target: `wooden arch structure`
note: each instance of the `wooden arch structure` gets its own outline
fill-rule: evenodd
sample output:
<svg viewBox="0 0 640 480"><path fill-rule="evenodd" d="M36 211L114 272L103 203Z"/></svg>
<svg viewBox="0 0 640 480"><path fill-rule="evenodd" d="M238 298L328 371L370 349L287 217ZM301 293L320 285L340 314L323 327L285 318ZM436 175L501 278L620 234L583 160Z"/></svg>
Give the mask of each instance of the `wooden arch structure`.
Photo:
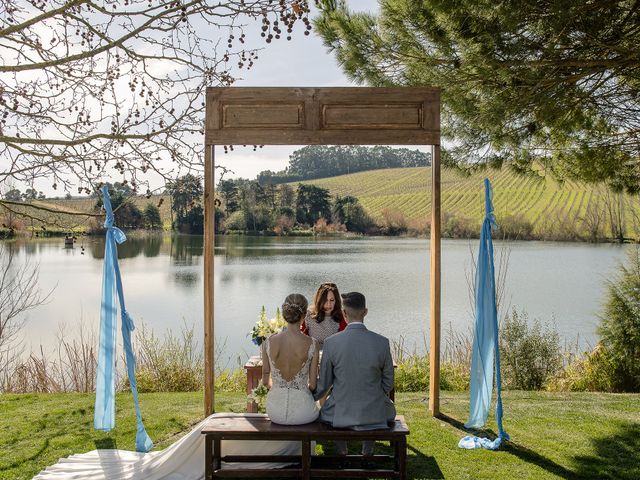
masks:
<svg viewBox="0 0 640 480"><path fill-rule="evenodd" d="M440 227L441 209L440 186L440 90L435 88L380 88L356 87L322 88L268 87L209 87L206 94L205 147L204 245L204 336L205 358L205 415L214 412L214 201L215 188L214 173L215 163L214 146L219 145L310 145L315 144L338 145L365 145L388 144L432 146L432 199L430 265L430 364L429 411L434 416L439 413L441 269L440 254Z"/></svg>

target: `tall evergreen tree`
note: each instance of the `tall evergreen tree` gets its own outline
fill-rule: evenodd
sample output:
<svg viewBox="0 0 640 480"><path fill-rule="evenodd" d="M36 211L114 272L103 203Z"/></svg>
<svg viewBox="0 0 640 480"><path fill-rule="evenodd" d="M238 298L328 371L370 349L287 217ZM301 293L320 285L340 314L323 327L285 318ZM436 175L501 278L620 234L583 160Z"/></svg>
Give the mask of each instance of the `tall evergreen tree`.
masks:
<svg viewBox="0 0 640 480"><path fill-rule="evenodd" d="M296 216L297 221L302 224L314 225L321 216L328 221L331 217L331 210L330 195L328 190L314 185L299 184L297 189Z"/></svg>
<svg viewBox="0 0 640 480"><path fill-rule="evenodd" d="M4 198L7 200L13 201L17 202L22 201L23 195L21 191L19 189L15 188L10 188L6 193L5 191Z"/></svg>
<svg viewBox="0 0 640 480"><path fill-rule="evenodd" d="M168 184L167 191L171 195L172 203L171 210L175 213L174 228L192 233L201 233L203 220L199 217L203 217L202 198L204 193L202 183L200 178L191 174L187 174Z"/></svg>
<svg viewBox="0 0 640 480"><path fill-rule="evenodd" d="M294 209L295 207L295 189L291 185L285 184L280 185L278 190L277 199L279 207L291 208Z"/></svg>
<svg viewBox="0 0 640 480"><path fill-rule="evenodd" d="M351 204L355 204L359 202L357 198L353 196L348 195L346 196L337 196L333 204L332 211L332 220L337 223L345 223L345 207Z"/></svg>
<svg viewBox="0 0 640 480"><path fill-rule="evenodd" d="M138 207L132 200L132 196L126 193L131 191L126 188L118 188L123 185L117 182L113 185L107 183L111 203L114 213L114 220L116 225L120 227L135 228L144 228L144 219L142 211ZM94 210L101 210L103 206L103 197L98 197L94 206Z"/></svg>
<svg viewBox="0 0 640 480"><path fill-rule="evenodd" d="M375 223L366 212L356 197L347 195L348 196L337 196L334 202L332 210L332 221L344 224L348 231L353 232L365 233Z"/></svg>
<svg viewBox="0 0 640 480"><path fill-rule="evenodd" d="M270 171L263 171L258 176L258 181L263 185L329 177L376 169L424 166L430 165L430 154L415 149L401 148L394 148L383 146L370 147L362 146L340 146L310 145L297 150L291 154L288 167L283 171L275 173Z"/></svg>
<svg viewBox="0 0 640 480"><path fill-rule="evenodd" d="M162 222L159 208L155 205L148 203L145 207L143 213L144 222L146 227L152 229L162 228Z"/></svg>
<svg viewBox="0 0 640 480"><path fill-rule="evenodd" d="M233 180L221 180L218 184L217 190L221 195L224 201L224 211L227 216L236 211L240 208L239 200L238 195L238 186L237 181Z"/></svg>
<svg viewBox="0 0 640 480"><path fill-rule="evenodd" d="M380 15L350 12L344 0L322 0L322 13L314 23L328 47L333 50L346 73L357 82L377 86L407 85L442 87L443 137L453 141L447 160L460 165L501 165L507 161L519 171L543 170L561 178L577 178L588 181L606 181L614 187L634 192L640 190L640 34L640 9L636 2L625 0L594 0L589 2L565 0L508 1L470 0L448 1L380 0Z"/></svg>

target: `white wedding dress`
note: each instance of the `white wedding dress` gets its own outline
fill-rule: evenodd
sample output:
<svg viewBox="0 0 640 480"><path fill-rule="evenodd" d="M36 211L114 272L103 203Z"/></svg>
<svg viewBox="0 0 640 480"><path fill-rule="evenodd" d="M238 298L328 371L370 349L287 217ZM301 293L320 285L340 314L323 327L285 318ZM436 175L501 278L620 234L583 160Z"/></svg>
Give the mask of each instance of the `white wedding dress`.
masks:
<svg viewBox="0 0 640 480"><path fill-rule="evenodd" d="M267 339L266 348L271 371L272 386L267 396L266 405L267 414L273 423L288 425L301 425L315 421L319 415L319 407L308 387L310 366L316 349L316 343L313 339L307 354L307 358L300 371L289 381L285 380L271 358L269 338Z"/></svg>
<svg viewBox="0 0 640 480"><path fill-rule="evenodd" d="M200 431L208 419L204 419L180 440L163 450L146 453L109 449L95 450L61 459L35 476L35 480L202 480L204 476L204 437ZM267 412L273 422L283 424L305 424L313 421L318 417L319 409L308 388L309 368L315 349L315 342L311 344L306 361L302 368L291 381L286 381L271 361L272 388L267 396ZM243 441L222 441L222 455L301 455L301 443L294 441ZM244 468L274 468L283 467L288 464L280 464L255 462L241 464L223 463L223 468L233 468L240 465ZM265 416L261 414L247 414L217 413L208 418L216 418L244 416Z"/></svg>
<svg viewBox="0 0 640 480"><path fill-rule="evenodd" d="M48 467L34 477L34 480L183 480L202 480L204 476L204 436L200 433L207 419L197 425L187 434L171 446L157 452L141 453L124 450L95 450L60 459L56 464ZM318 417L319 409L309 390L309 367L315 351L315 342L312 342L305 362L301 369L291 381L286 382L269 356L271 367L272 387L267 397L267 412L273 422L289 425L300 425L314 421ZM301 443L292 441L226 440L222 442L222 455L300 455ZM288 464L280 464L255 462L241 464L245 468L274 468L283 467ZM264 415L256 413L215 413L208 418L218 418L244 416L258 417Z"/></svg>
<svg viewBox="0 0 640 480"><path fill-rule="evenodd" d="M200 431L208 419L205 419L179 440L164 450L146 453L109 449L96 450L63 458L34 477L35 480L202 480L204 476L204 437ZM306 375L297 375L294 381L280 383L281 388L270 391L272 413L278 416L280 423L297 421L301 424L313 421L318 415L318 410L305 382L306 395L301 395L302 391L296 387L301 384L303 376L308 380L308 360L307 362ZM242 441L222 441L222 455L301 455L301 443L296 441ZM239 466L243 468L275 468L284 467L289 464L264 463L260 462L246 463L241 464L223 463L223 469ZM263 414L252 414L216 413L207 418L246 417L263 417ZM282 405L274 406L274 401L283 401Z"/></svg>
<svg viewBox="0 0 640 480"><path fill-rule="evenodd" d="M94 480L202 480L204 476L204 437L200 432L207 420L205 419L178 441L165 449L157 452L141 453L131 451L107 449L91 451L87 453L73 455L59 460L56 464L47 468L34 477L34 480L73 480L77 479ZM222 441L222 455L241 455L245 454L264 455L299 455L301 451L301 442L287 441L242 441ZM283 467L288 464L280 464L255 462L241 464L243 468L274 468ZM217 418L244 416L265 416L261 414L247 414L217 413L208 418ZM223 469L232 468L240 464L223 463Z"/></svg>

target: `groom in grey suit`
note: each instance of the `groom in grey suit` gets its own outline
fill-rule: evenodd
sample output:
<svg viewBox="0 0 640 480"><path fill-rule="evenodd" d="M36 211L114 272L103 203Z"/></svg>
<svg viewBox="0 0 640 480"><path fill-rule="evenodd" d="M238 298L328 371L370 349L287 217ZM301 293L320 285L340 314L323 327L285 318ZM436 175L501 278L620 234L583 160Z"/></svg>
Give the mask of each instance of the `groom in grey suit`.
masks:
<svg viewBox="0 0 640 480"><path fill-rule="evenodd" d="M394 384L394 371L388 338L368 330L363 322L368 312L364 295L356 291L342 295L343 308L348 325L345 330L327 338L324 342L318 385L314 396L316 400L322 398L332 385L332 392L320 411L320 420L338 428L351 428L357 430L369 430L387 428L393 424L396 413L394 405L388 396ZM362 454L371 456L373 449L373 442L363 442ZM346 442L335 442L339 454L347 454Z"/></svg>

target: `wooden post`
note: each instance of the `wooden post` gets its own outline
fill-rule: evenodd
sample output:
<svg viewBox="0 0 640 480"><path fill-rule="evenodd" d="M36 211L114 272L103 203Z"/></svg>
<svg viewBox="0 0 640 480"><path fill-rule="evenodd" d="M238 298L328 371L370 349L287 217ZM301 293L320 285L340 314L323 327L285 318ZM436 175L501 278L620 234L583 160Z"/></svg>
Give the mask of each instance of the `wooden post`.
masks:
<svg viewBox="0 0 640 480"><path fill-rule="evenodd" d="M441 327L440 323L441 307L441 244L440 240L441 234L441 196L440 167L440 146L435 144L432 148L432 206L430 254L430 370L429 393L429 410L433 417L439 414L439 392L440 370L440 345Z"/></svg>
<svg viewBox="0 0 640 480"><path fill-rule="evenodd" d="M215 162L213 145L205 145L204 213L204 358L205 380L204 384L205 396L205 416L211 415L215 410L214 387L214 264L215 216L215 181L214 176Z"/></svg>

